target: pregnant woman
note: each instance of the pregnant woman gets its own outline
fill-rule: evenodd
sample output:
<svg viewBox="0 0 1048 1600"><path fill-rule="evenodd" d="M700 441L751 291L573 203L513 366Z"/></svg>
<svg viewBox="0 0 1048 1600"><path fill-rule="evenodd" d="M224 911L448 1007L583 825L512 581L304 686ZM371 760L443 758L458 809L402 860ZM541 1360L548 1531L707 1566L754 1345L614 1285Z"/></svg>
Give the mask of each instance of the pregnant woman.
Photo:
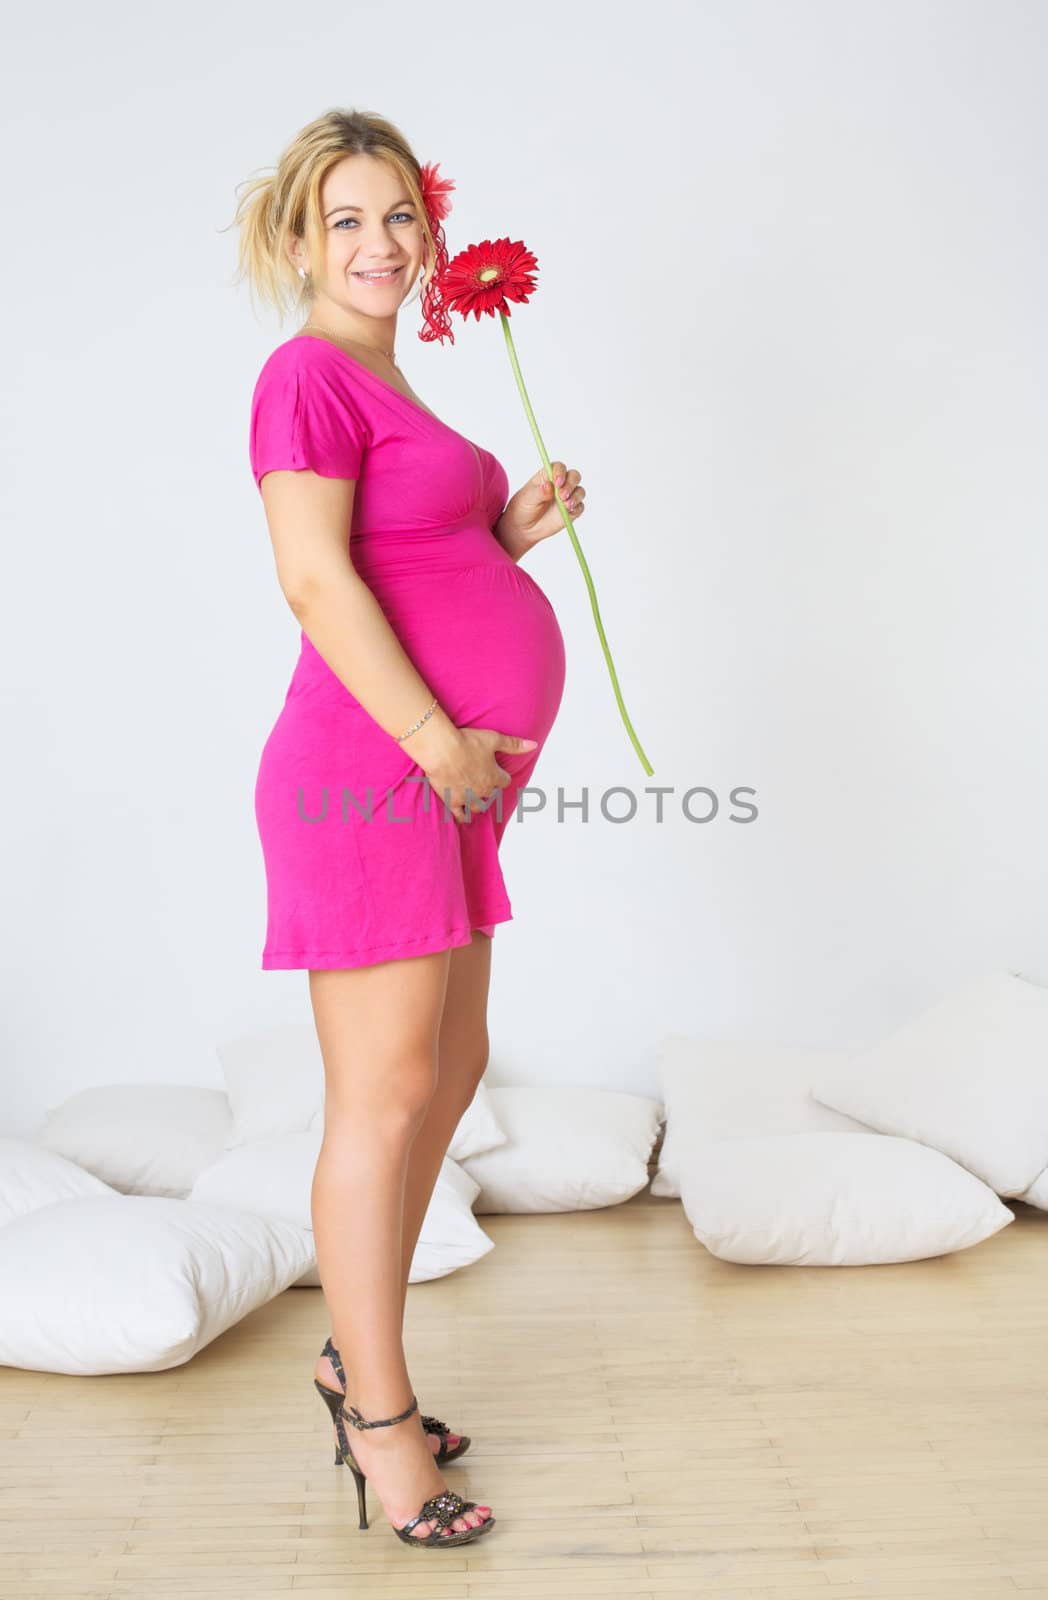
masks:
<svg viewBox="0 0 1048 1600"><path fill-rule="evenodd" d="M336 1460L353 1470L364 1529L367 1479L401 1540L429 1547L464 1544L492 1529L492 1509L449 1490L440 1467L464 1454L471 1440L419 1410L401 1340L409 1270L429 1200L449 1143L488 1063L487 1002L494 927L512 917L498 852L520 790L529 782L563 697L564 641L550 601L519 560L563 525L544 471L509 498L506 471L492 454L437 417L413 392L395 360L398 311L419 284L427 340L448 332L439 290L446 195L392 124L369 112L331 111L301 130L270 177L252 179L238 207L242 275L281 311L290 297L307 320L266 359L253 392L250 462L262 498L281 589L301 627L301 650L284 703L262 751L254 801L269 894L263 969L305 969L326 1078L324 1134L310 1195L318 1265L332 1329L313 1376L334 1423ZM553 463L563 500L577 516L585 503L578 471Z"/></svg>

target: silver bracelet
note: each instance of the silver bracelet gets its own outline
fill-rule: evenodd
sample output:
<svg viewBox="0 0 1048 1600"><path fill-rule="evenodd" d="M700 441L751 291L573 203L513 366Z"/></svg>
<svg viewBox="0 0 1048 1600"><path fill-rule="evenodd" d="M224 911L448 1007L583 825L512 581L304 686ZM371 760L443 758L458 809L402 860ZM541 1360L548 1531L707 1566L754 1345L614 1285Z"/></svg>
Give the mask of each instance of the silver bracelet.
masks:
<svg viewBox="0 0 1048 1600"><path fill-rule="evenodd" d="M405 733L399 736L396 736L397 742L402 742L409 737L425 723L433 713L438 703L435 697L429 708L421 719L411 728Z"/></svg>

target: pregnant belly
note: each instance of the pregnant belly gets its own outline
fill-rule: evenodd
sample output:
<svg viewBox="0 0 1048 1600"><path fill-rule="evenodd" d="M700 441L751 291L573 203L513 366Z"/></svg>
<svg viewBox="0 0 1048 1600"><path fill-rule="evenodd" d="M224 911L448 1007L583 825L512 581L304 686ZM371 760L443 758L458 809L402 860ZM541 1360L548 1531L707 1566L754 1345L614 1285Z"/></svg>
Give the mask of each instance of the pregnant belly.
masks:
<svg viewBox="0 0 1048 1600"><path fill-rule="evenodd" d="M457 726L495 728L501 732L544 741L556 718L565 684L565 646L554 610L539 585L513 562L466 566L441 573L368 579L369 583L400 642L427 685Z"/></svg>
<svg viewBox="0 0 1048 1600"><path fill-rule="evenodd" d="M514 795L530 779L559 708L565 683L565 645L553 608L538 584L512 562L449 567L441 572L369 576L367 581L394 631L430 691L456 726L485 728L539 741L535 751L496 752L496 760L513 779L503 798L501 813L492 812L496 842L513 813ZM256 810L264 839L293 824L300 837L299 800L310 817L323 812L326 801L337 815L347 789L364 806L373 795L378 818L402 819L425 805L410 739L402 745L388 737L331 670L303 631L301 652L284 705L263 749L256 788Z"/></svg>

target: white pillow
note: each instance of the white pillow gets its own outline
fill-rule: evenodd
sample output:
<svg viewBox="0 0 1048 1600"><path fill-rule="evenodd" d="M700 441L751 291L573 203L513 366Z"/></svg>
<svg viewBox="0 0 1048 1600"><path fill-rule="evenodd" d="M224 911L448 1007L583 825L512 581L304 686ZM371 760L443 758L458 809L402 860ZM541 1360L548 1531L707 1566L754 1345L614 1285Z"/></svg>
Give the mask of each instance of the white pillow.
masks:
<svg viewBox="0 0 1048 1600"><path fill-rule="evenodd" d="M409 1283L423 1282L445 1276L480 1259L494 1248L494 1242L481 1228L472 1210L472 1203L479 1193L479 1186L462 1167L445 1156L423 1223L409 1273Z"/></svg>
<svg viewBox="0 0 1048 1600"><path fill-rule="evenodd" d="M102 1194L63 1200L21 1216L0 1229L0 1281L4 1289L0 1319L0 1363L32 1370L88 1375L165 1370L183 1364L224 1331L285 1290L312 1260L312 1236L300 1228L231 1208L199 1205L183 1199Z"/></svg>
<svg viewBox="0 0 1048 1600"><path fill-rule="evenodd" d="M232 1122L224 1146L230 1150L255 1141L324 1127L325 1071L313 1022L275 1024L227 1040L217 1046L229 1100ZM489 1103L483 1080L449 1143L447 1154L457 1160L495 1147L506 1140Z"/></svg>
<svg viewBox="0 0 1048 1600"><path fill-rule="evenodd" d="M195 1202L231 1206L293 1223L302 1228L312 1230L311 1193L313 1175L321 1143L321 1131L311 1130L243 1146L225 1154L196 1180L190 1198ZM409 1274L412 1283L442 1276L481 1258L494 1246L478 1225L470 1207L480 1187L449 1158L445 1157L425 1216ZM317 1287L321 1281L315 1258L294 1286Z"/></svg>
<svg viewBox="0 0 1048 1600"><path fill-rule="evenodd" d="M808 1089L812 1078L828 1066L848 1058L843 1050L699 1039L673 1033L665 1038L659 1052L658 1067L666 1130L650 1192L659 1196L680 1196L680 1170L689 1163L691 1149L696 1143L725 1137L815 1131L870 1131L855 1121L814 1101Z"/></svg>
<svg viewBox="0 0 1048 1600"><path fill-rule="evenodd" d="M1014 1215L979 1179L938 1152L906 1139L824 1131L711 1141L682 1176L682 1205L697 1238L718 1258L744 1264L847 1266L912 1261L949 1253L981 1242L1014 1220Z"/></svg>
<svg viewBox="0 0 1048 1600"><path fill-rule="evenodd" d="M185 1197L200 1170L212 1163L224 1149L232 1118L225 1092L193 1085L128 1083L90 1087L75 1093L50 1111L37 1137L41 1145L70 1159L120 1192L167 1197Z"/></svg>
<svg viewBox="0 0 1048 1600"><path fill-rule="evenodd" d="M324 1069L315 1027L312 1022L273 1024L223 1041L217 1047L230 1104L231 1126L224 1145L227 1150L254 1141L307 1130L324 1097Z"/></svg>
<svg viewBox="0 0 1048 1600"><path fill-rule="evenodd" d="M236 1207L258 1214L293 1223L300 1228L311 1229L311 1184L321 1142L321 1133L307 1130L255 1142L223 1153L213 1164L198 1175L189 1197L193 1202Z"/></svg>
<svg viewBox="0 0 1048 1600"><path fill-rule="evenodd" d="M813 1079L812 1093L817 1099L883 1132L914 1139L946 1154L1002 1195L1021 1195L1048 1166L1048 990L1008 972L995 972L965 984L870 1048L850 1058L846 1066Z"/></svg>
<svg viewBox="0 0 1048 1600"><path fill-rule="evenodd" d="M491 1091L482 1079L478 1084L473 1100L460 1119L449 1145L447 1155L459 1162L505 1145L509 1136L498 1120L491 1098Z"/></svg>
<svg viewBox="0 0 1048 1600"><path fill-rule="evenodd" d="M40 1147L37 1143L12 1136L0 1136L0 1228L18 1217L63 1200L114 1193L109 1185L62 1156ZM0 1305L10 1297L10 1287L0 1280Z"/></svg>
<svg viewBox="0 0 1048 1600"><path fill-rule="evenodd" d="M618 1204L644 1188L648 1180L647 1162L659 1128L661 1108L657 1101L634 1094L590 1088L526 1086L500 1086L489 1089L494 1112L508 1139L504 1145L463 1161L464 1168L482 1187L473 1210L478 1214L585 1210Z"/></svg>
<svg viewBox="0 0 1048 1600"><path fill-rule="evenodd" d="M1027 1190L1014 1198L1034 1207L1044 1210L1048 1210L1048 1169L1046 1169Z"/></svg>

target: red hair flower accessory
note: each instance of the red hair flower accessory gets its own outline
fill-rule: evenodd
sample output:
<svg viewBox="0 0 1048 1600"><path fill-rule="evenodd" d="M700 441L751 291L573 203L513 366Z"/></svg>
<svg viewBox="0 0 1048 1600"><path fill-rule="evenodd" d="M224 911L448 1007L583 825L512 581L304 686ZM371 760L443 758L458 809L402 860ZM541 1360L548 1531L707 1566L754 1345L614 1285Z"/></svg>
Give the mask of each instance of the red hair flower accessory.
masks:
<svg viewBox="0 0 1048 1600"><path fill-rule="evenodd" d="M449 195L455 187L455 182L438 176L439 164L427 162L422 166L420 174L420 190L431 222L442 222L452 210Z"/></svg>
<svg viewBox="0 0 1048 1600"><path fill-rule="evenodd" d="M426 162L420 169L419 185L435 247L436 257L434 270L422 299L423 326L419 331L419 338L424 341L448 338L453 343L454 337L441 292L441 278L448 265L448 256L442 223L452 209L450 194L455 188L454 181L438 176L439 163Z"/></svg>
<svg viewBox="0 0 1048 1600"><path fill-rule="evenodd" d="M478 322L482 313L499 314L515 379L547 477L552 480L552 468L525 389L509 325L510 301L525 305L536 286L537 257L521 242L502 238L468 246L448 263L442 277L441 292L449 307L467 319L472 310ZM634 732L624 704L599 613L594 586L571 519L554 482L553 494L582 570L590 597L593 614L622 719L647 775L654 772Z"/></svg>

